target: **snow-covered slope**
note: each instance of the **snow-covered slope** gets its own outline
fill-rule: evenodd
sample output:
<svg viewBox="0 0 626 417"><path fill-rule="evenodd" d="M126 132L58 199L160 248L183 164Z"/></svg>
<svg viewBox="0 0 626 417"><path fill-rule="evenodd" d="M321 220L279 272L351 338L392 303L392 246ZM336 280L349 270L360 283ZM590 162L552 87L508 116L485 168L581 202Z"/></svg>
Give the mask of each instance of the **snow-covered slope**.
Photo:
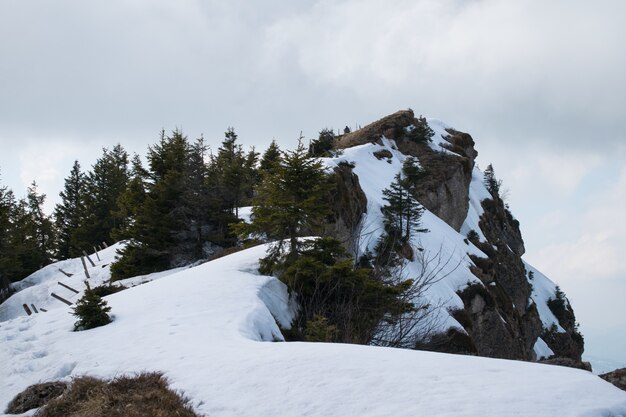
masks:
<svg viewBox="0 0 626 417"><path fill-rule="evenodd" d="M63 302L51 296L53 293L70 302L74 302L81 297L85 287L84 282L87 278L80 258L73 258L48 265L20 281L12 285L16 292L10 298L0 305L0 322L21 316L26 314L22 305L26 304L32 309L32 305L38 310L42 308L47 311L67 306ZM88 283L93 287L106 283L111 278L110 265L114 262L117 251L124 247L124 243L118 243L95 253L89 254L89 258L96 265L94 266L85 258L85 262L89 275ZM148 275L135 277L117 282L122 285L131 286L157 279L183 269L179 268ZM69 287L79 292L78 294L64 286Z"/></svg>
<svg viewBox="0 0 626 417"><path fill-rule="evenodd" d="M15 394L32 383L87 374L105 378L145 370L164 371L175 389L184 390L198 411L209 416L432 416L611 416L626 415L626 394L590 373L580 370L529 363L395 349L336 344L292 343L271 343L282 338L276 320L286 327L293 313L285 286L273 277L257 275L257 259L264 255L265 247L261 245L106 297L116 320L107 326L80 332L72 332L73 318L63 306L43 314L19 317L0 324L0 413Z"/></svg>

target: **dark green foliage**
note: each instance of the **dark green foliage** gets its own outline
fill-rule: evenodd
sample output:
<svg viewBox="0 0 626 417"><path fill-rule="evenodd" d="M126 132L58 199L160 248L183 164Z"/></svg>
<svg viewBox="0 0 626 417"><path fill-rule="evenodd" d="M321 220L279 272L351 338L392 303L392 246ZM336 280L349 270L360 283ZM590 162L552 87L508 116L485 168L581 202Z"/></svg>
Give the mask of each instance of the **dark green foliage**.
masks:
<svg viewBox="0 0 626 417"><path fill-rule="evenodd" d="M314 157L324 157L329 156L334 144L335 138L334 132L331 130L326 128L319 132L319 136L318 139L313 139L310 143L308 152L309 156Z"/></svg>
<svg viewBox="0 0 626 417"><path fill-rule="evenodd" d="M122 285L114 285L110 284L104 285L105 284L94 287L91 291L99 297L104 297L124 290L128 288Z"/></svg>
<svg viewBox="0 0 626 417"><path fill-rule="evenodd" d="M564 323L567 319L567 300L565 295L558 285L557 285L555 289L555 295L548 300L548 306L553 314L556 316L560 323Z"/></svg>
<svg viewBox="0 0 626 417"><path fill-rule="evenodd" d="M407 158L403 166L402 173L397 175L389 188L383 190L383 197L387 204L381 208L385 230L376 247L378 265L384 265L394 266L397 262L396 254L406 246L410 244L410 240L414 233L426 232L426 229L419 229L423 208L413 195L413 191L424 174L414 158Z"/></svg>
<svg viewBox="0 0 626 417"><path fill-rule="evenodd" d="M263 175L273 170L277 166L278 166L282 158L280 149L275 140L273 140L270 144L268 148L263 154L260 161L259 168L260 174Z"/></svg>
<svg viewBox="0 0 626 417"><path fill-rule="evenodd" d="M426 119L422 116L416 117L416 123L414 123L413 128L406 136L411 140L415 142L426 142L431 141L433 136L434 136L434 132L429 126Z"/></svg>
<svg viewBox="0 0 626 417"><path fill-rule="evenodd" d="M73 309L73 315L77 317L78 319L74 326L74 331L86 330L105 325L111 322L111 320L108 313L111 309L103 299L99 296L87 285L87 288L82 298L78 301Z"/></svg>
<svg viewBox="0 0 626 417"><path fill-rule="evenodd" d="M271 264L287 251L292 256L297 255L303 243L297 238L301 236L315 234L320 231L324 220L330 212L328 200L332 184L321 163L317 160L309 157L306 150L300 140L296 150L287 152L283 155L282 160L273 170L266 173L253 201L253 221L250 225L242 224L236 225L235 229L237 233L243 236L253 235L266 237L277 241L266 261L266 265L271 271Z"/></svg>
<svg viewBox="0 0 626 417"><path fill-rule="evenodd" d="M293 327L310 340L330 341L367 344L372 338L378 323L386 317L396 317L411 310L414 306L402 299L402 295L411 285L411 280L395 285L388 285L374 277L371 269L354 268L352 259L348 257L340 242L332 238L321 238L308 244L297 257L285 260L279 277L297 297L301 308L299 317Z"/></svg>
<svg viewBox="0 0 626 417"><path fill-rule="evenodd" d="M336 339L337 327L328 323L328 319L320 315L315 315L312 319L307 321L304 334L304 340L310 342L332 342Z"/></svg>
<svg viewBox="0 0 626 417"><path fill-rule="evenodd" d="M220 198L225 210L237 217L238 215L238 207L246 205L252 196L252 191L258 180L258 173L256 170L256 165L258 161L258 154L253 149L246 154L241 145L237 144L237 136L233 128L229 128L225 134L225 138L213 162L213 166L215 170L215 179L220 191Z"/></svg>
<svg viewBox="0 0 626 417"><path fill-rule="evenodd" d="M130 239L129 244L120 254L121 258L111 267L113 280L159 271L186 264L208 257L221 248L232 246L236 243L236 237L230 232L229 225L237 221L238 207L249 203L255 186L260 178L256 167L258 155L253 149L246 154L237 142L237 135L231 127L225 134L225 138L216 155L210 155L202 137L191 144L180 130L175 130L169 136L162 132L158 143L150 147L147 155L148 168L144 169L138 160L134 161L130 180L125 191L118 200L119 209L116 213L121 227L115 230L114 237Z"/></svg>
<svg viewBox="0 0 626 417"><path fill-rule="evenodd" d="M53 222L43 211L43 205L45 201L45 195L37 193L37 186L34 181L27 191L27 195L25 199L16 200L12 192L5 187L0 188L0 281L4 282L5 294L11 290L7 288L6 281L14 282L22 279L51 262L53 258L54 248L54 229Z"/></svg>
<svg viewBox="0 0 626 417"><path fill-rule="evenodd" d="M148 173L144 168L138 155L135 154L131 162L130 177L126 189L120 195L117 200L117 210L112 214L116 220L116 227L112 230L111 235L114 241L126 240L132 238L134 234L134 225L137 218L145 201L146 196Z"/></svg>
<svg viewBox="0 0 626 417"><path fill-rule="evenodd" d="M148 160L150 169L146 183L147 189L144 196L139 189L136 197L141 200L140 209L136 209L130 233L134 239L119 253L123 256L111 267L113 280L149 273L170 268L171 250L176 244L177 232L184 228L183 196L185 189L186 174L185 169L189 151L189 144L180 131L176 130L168 137L162 131L160 141L148 149Z"/></svg>
<svg viewBox="0 0 626 417"><path fill-rule="evenodd" d="M467 234L467 239L472 242L476 242L480 240L479 234L474 230L472 228Z"/></svg>
<svg viewBox="0 0 626 417"><path fill-rule="evenodd" d="M56 205L54 211L54 216L57 233L57 248L56 255L57 259L64 259L79 256L84 248L79 246L77 240L76 231L84 224L86 191L86 181L85 174L81 170L79 162L75 161L69 176L65 180L64 190L59 194L61 198L61 202Z"/></svg>
<svg viewBox="0 0 626 417"><path fill-rule="evenodd" d="M500 194L499 194L502 183L502 181L497 179L492 164L489 164L484 172L484 178L483 182L487 189L494 199L500 198Z"/></svg>

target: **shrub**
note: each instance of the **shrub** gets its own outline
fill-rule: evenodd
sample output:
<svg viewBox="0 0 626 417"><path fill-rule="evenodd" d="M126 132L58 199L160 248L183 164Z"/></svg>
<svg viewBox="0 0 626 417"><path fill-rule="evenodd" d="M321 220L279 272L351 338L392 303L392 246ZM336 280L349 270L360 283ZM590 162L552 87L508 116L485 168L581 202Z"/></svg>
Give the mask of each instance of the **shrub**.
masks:
<svg viewBox="0 0 626 417"><path fill-rule="evenodd" d="M63 382L48 382L44 383L39 383L30 386L13 398L6 409L5 413L10 414L21 414L26 412L29 410L41 407L51 400L63 394L67 388L67 384Z"/></svg>
<svg viewBox="0 0 626 417"><path fill-rule="evenodd" d="M87 284L87 288L82 298L77 303L72 314L79 318L78 319L74 326L74 331L86 330L105 325L111 322L108 312L111 310L106 301L96 294Z"/></svg>
<svg viewBox="0 0 626 417"><path fill-rule="evenodd" d="M554 298L550 298L547 303L549 308L558 320L561 325L566 322L568 314L566 304L566 299L565 295L558 285L557 285L555 289L555 293Z"/></svg>
<svg viewBox="0 0 626 417"><path fill-rule="evenodd" d="M104 297L124 290L128 288L128 287L121 285L113 285L109 283L110 284L97 286L92 289L93 293L100 297Z"/></svg>
<svg viewBox="0 0 626 417"><path fill-rule="evenodd" d="M315 315L312 320L307 321L306 326L306 330L304 335L304 339L309 342L333 342L336 336L337 330L336 326L329 324L327 318L321 315Z"/></svg>
<svg viewBox="0 0 626 417"><path fill-rule="evenodd" d="M142 417L146 416L157 417L167 417L171 416L186 417L197 417L189 403L188 399L168 387L167 379L160 373L149 373L145 372L133 377L119 377L111 381L104 381L96 378L85 376L74 379L70 387L64 395L49 402L35 414L35 417L65 417L69 416L82 417Z"/></svg>
<svg viewBox="0 0 626 417"><path fill-rule="evenodd" d="M467 234L467 239L472 242L481 240L480 239L479 234L473 229L471 229Z"/></svg>
<svg viewBox="0 0 626 417"><path fill-rule="evenodd" d="M349 258L338 240L331 238L321 238L311 243L299 256L289 259L279 268L279 277L298 298L301 309L295 324L293 335L296 340L334 341L366 344L370 342L379 323L385 317L395 317L412 310L413 305L401 297L411 284L411 280L396 284L387 284L375 278L371 269L365 268L354 268L353 260Z"/></svg>

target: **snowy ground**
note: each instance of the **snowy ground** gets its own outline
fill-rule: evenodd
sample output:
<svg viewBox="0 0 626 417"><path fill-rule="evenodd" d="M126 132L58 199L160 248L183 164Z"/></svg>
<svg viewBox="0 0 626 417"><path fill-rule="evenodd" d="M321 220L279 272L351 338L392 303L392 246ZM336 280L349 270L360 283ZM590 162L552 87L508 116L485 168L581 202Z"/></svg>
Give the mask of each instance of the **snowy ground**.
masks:
<svg viewBox="0 0 626 417"><path fill-rule="evenodd" d="M521 362L355 345L269 342L282 339L275 319L286 325L292 315L285 286L274 278L256 274L257 260L266 249L261 245L106 297L116 320L107 326L82 332L71 332L74 320L66 306L28 317L23 316L0 323L0 413L15 394L32 383L87 374L102 377L108 377L145 370L163 371L170 379L174 388L184 391L199 412L211 416L510 416L626 416L626 394L590 373L580 370Z"/></svg>
<svg viewBox="0 0 626 417"><path fill-rule="evenodd" d="M68 306L50 295L53 293L70 302L74 302L81 297L85 287L84 281L87 280L92 288L109 282L110 276L110 265L114 262L117 251L123 247L124 243L118 243L103 250L88 255L95 267L85 258L89 278L86 277L81 259L75 258L56 262L45 267L13 285L17 292L0 305L0 322L25 315L25 311L22 305L27 304L31 310L38 309L51 310ZM115 285L134 286L172 274L186 268L179 268L118 281ZM79 292L79 294L65 287L61 283Z"/></svg>

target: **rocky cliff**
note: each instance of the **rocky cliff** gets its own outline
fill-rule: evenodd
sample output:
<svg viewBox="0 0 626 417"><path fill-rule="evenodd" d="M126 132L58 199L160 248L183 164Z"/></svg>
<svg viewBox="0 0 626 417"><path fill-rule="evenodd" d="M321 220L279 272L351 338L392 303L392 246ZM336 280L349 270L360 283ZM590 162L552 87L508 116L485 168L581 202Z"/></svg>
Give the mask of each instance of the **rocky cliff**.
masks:
<svg viewBox="0 0 626 417"><path fill-rule="evenodd" d="M336 158L337 168L338 195L335 199L336 233L353 253L372 249L372 244L362 244L367 238L371 242L376 234L376 212L380 210L380 193L369 176L380 176L380 169L392 169L381 164L385 161L391 165L409 156L415 157L426 174L420 181L413 194L426 210L440 220L432 220L431 232L419 239L420 250L428 246L424 241L436 242L441 220L451 229L443 232L459 234L465 243L454 247L449 253L460 251L467 254L452 273L443 273L447 287L455 287L453 301L430 300L432 304L444 308L453 320L448 320L417 347L450 352L458 352L493 357L528 360L563 357L580 362L584 342L577 330L574 314L568 302L551 281L521 260L525 250L518 222L497 193L489 193L482 183L482 174L475 166L476 153L473 137L436 121L428 121L435 133L430 140L416 140L411 131L421 122L410 109L387 116L359 130L338 137L334 146L345 156ZM368 185L364 193L360 184L366 181ZM446 236L439 237L443 241L449 240ZM365 160L368 153L373 160ZM454 282L446 276L454 275Z"/></svg>

